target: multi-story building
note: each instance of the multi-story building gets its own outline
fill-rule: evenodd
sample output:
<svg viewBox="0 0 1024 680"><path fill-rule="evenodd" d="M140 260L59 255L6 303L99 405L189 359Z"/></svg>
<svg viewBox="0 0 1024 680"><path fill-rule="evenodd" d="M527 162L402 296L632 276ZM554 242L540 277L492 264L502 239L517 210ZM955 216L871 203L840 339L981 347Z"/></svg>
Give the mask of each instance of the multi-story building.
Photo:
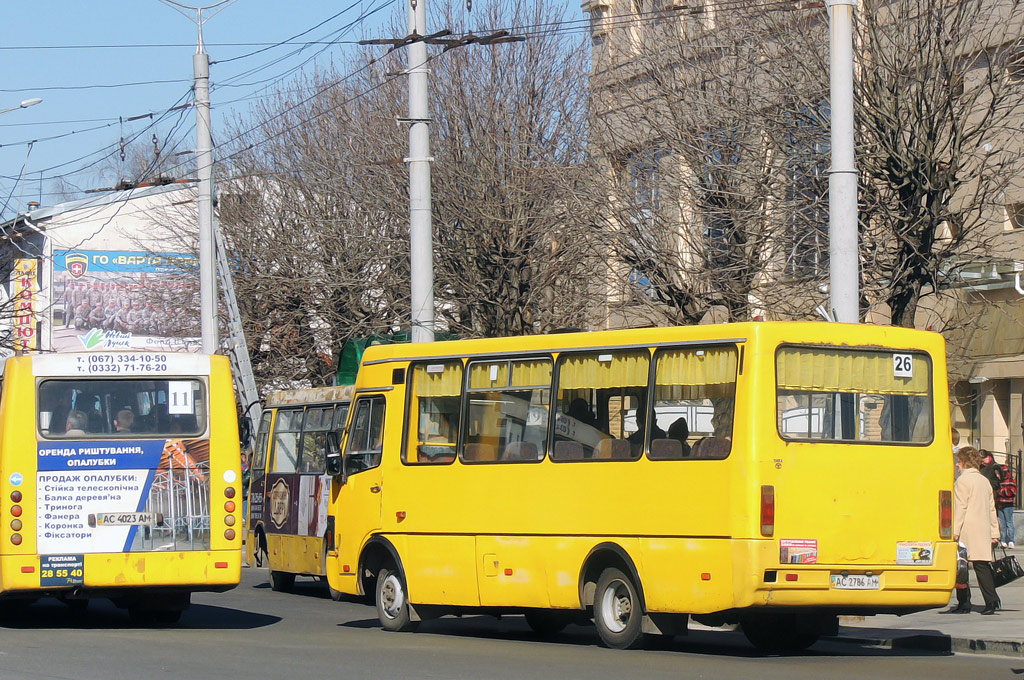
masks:
<svg viewBox="0 0 1024 680"><path fill-rule="evenodd" d="M593 55L592 147L606 180L606 224L616 235L606 325L695 322L700 319L809 318L826 311L828 272L828 31L825 4L816 0L735 2L720 0L587 0ZM858 138L867 161L861 168L863 306L866 322L889 323L897 280L907 259L904 240L927 253L923 261L941 295L926 286L910 317L917 326L941 330L948 339L953 421L968 442L1000 453L1024 450L1024 178L1024 41L1024 8L1004 0L889 0L858 9ZM893 115L890 161L921 166L903 170L912 181L946 182L950 191L919 195L940 198L941 218L929 237L920 242L889 224L901 215L899 181L885 179L881 153L887 115ZM946 32L934 45L910 18L922 15ZM937 105L916 119L896 110L911 101ZM885 85L893 91L876 96L866 88Z"/></svg>

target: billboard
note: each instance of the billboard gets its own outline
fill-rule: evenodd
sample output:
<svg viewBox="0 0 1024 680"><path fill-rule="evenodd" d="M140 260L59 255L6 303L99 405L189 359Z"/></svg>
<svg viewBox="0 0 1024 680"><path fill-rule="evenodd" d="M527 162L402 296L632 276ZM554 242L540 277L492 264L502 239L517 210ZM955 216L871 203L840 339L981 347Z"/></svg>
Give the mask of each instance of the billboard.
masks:
<svg viewBox="0 0 1024 680"><path fill-rule="evenodd" d="M129 349L160 351L200 351L197 278L198 259L190 253L71 249L53 251L53 303L51 307L51 346L54 351L80 351Z"/></svg>

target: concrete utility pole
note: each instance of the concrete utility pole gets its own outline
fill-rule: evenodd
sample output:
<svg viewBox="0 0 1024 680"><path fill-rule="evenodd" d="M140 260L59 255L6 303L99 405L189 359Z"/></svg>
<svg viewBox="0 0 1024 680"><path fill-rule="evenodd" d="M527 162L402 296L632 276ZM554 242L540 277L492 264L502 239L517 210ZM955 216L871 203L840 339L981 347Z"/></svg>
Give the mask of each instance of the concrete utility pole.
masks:
<svg viewBox="0 0 1024 680"><path fill-rule="evenodd" d="M216 266L213 222L212 139L210 121L209 78L209 58L204 49L203 36L203 24L215 14L235 0L224 0L205 6L190 6L171 0L161 0L187 16L194 12L198 33L197 50L193 57L193 61L197 135L196 155L198 184L198 230L200 298L201 345L203 353L212 354L218 349ZM203 10L214 10L204 18Z"/></svg>
<svg viewBox="0 0 1024 680"><path fill-rule="evenodd" d="M407 0L409 4L409 34L403 38L359 40L359 45L389 45L392 50L404 47L408 49L409 103L409 118L398 120L409 124L409 157L403 160L409 164L410 186L411 318L411 342L433 342L435 327L434 320L430 162L434 160L430 154L427 44L441 46L446 50L473 44L488 45L525 41L524 37L510 35L509 31L501 30L478 36L472 33L454 37L449 29L426 35L426 0Z"/></svg>
<svg viewBox="0 0 1024 680"><path fill-rule="evenodd" d="M410 189L411 338L411 342L432 342L434 338L434 320L431 193L431 163L429 135L429 112L427 50L425 42L419 40L408 44L409 108L409 157L405 159L409 166ZM426 36L426 0L409 0L409 31L412 36Z"/></svg>
<svg viewBox="0 0 1024 680"><path fill-rule="evenodd" d="M853 11L857 0L827 0L830 16L830 87L831 109L831 146L832 164L829 172L830 306L834 321L853 323L859 322L859 271L857 174L854 155L853 54Z"/></svg>

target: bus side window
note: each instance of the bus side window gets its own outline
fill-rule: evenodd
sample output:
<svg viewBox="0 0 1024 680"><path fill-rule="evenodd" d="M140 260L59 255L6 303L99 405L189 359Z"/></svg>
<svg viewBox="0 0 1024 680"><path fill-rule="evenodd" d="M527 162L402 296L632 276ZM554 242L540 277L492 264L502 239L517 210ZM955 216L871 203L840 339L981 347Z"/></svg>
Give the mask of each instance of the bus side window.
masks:
<svg viewBox="0 0 1024 680"><path fill-rule="evenodd" d="M557 407L554 426L555 443L550 457L556 461L589 460L634 460L639 459L645 436L645 418L640 418L640 424L628 429L627 410L637 411L640 394L646 393L649 375L650 355L647 350L617 350L609 352L564 354L560 356L555 401Z"/></svg>
<svg viewBox="0 0 1024 680"><path fill-rule="evenodd" d="M347 473L353 474L379 466L383 448L385 401L383 396L374 395L367 397L360 397L353 406L354 411L345 451Z"/></svg>
<svg viewBox="0 0 1024 680"><path fill-rule="evenodd" d="M455 461L461 421L461 398L463 370L461 361L416 365L410 370L411 381L410 388L408 440L403 451L403 462L410 464L449 464Z"/></svg>
<svg viewBox="0 0 1024 680"><path fill-rule="evenodd" d="M487 360L471 363L469 367L468 403L466 447L463 453L463 461L494 462L537 462L543 457L547 442L548 409L552 368L552 361L547 358L516 360Z"/></svg>
<svg viewBox="0 0 1024 680"><path fill-rule="evenodd" d="M652 440L648 458L656 460L689 459L724 459L731 452L733 417L738 359L736 347L722 347L665 349L658 352L655 357L654 425L661 434Z"/></svg>

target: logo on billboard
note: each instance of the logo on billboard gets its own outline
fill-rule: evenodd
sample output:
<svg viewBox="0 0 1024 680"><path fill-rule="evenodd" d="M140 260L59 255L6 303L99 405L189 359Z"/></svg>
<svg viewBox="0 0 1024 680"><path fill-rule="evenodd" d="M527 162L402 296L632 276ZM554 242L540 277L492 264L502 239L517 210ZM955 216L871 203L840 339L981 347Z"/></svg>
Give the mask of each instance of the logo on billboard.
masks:
<svg viewBox="0 0 1024 680"><path fill-rule="evenodd" d="M77 336L86 350L105 349L131 349L130 341L133 334L127 333L123 333L113 330L103 331L93 328L86 336Z"/></svg>
<svg viewBox="0 0 1024 680"><path fill-rule="evenodd" d="M88 271L88 256L81 253L70 253L65 256L65 263L66 269L71 276L76 280L82 277Z"/></svg>
<svg viewBox="0 0 1024 680"><path fill-rule="evenodd" d="M287 483L282 479L278 479L273 486L269 495L270 505L270 516L273 523L277 528L282 528L288 519L290 508L290 492Z"/></svg>

